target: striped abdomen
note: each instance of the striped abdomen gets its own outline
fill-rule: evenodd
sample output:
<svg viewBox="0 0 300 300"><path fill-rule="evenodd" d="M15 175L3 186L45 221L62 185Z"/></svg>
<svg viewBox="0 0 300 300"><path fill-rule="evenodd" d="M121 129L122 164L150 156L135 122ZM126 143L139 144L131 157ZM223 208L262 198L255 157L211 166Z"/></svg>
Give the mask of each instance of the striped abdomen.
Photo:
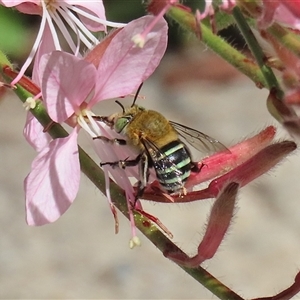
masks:
<svg viewBox="0 0 300 300"><path fill-rule="evenodd" d="M151 157L152 162L156 172L157 178L163 188L170 193L178 191L184 187L184 183L188 178L191 172L192 164L190 153L184 144L180 140L176 140L168 144L159 150L165 155L161 155L161 157Z"/></svg>

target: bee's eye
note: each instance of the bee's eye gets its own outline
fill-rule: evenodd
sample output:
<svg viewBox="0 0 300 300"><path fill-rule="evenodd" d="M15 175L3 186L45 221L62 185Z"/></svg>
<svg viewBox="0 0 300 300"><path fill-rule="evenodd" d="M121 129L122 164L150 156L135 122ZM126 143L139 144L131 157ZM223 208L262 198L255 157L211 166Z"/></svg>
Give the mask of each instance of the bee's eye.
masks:
<svg viewBox="0 0 300 300"><path fill-rule="evenodd" d="M117 133L121 133L127 125L130 122L131 118L130 116L125 116L127 117L122 117L117 120L114 126L114 128Z"/></svg>

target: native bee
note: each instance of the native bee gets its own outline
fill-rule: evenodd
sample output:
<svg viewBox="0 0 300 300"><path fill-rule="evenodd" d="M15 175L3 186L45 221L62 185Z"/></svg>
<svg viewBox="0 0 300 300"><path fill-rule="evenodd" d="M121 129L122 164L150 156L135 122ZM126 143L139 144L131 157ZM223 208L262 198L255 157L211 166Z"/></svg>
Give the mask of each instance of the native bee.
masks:
<svg viewBox="0 0 300 300"><path fill-rule="evenodd" d="M220 151L229 151L224 145L217 140L201 132L175 122L167 120L163 115L156 111L152 110L148 110L135 104L136 96L131 106L126 108L118 101L115 102L122 107L122 112L116 113L109 116L95 116L97 120L103 122L116 132L124 136L124 139L109 139L102 136L96 137L99 139L121 145L132 145L139 153L136 158L121 160L113 162L102 162L100 165L118 166L122 168L139 165L139 178L136 196L136 200L142 196L149 179L149 169L154 168L158 180L162 188L168 193L175 193L177 192L185 194L185 183L192 172L198 172L201 170L196 163L192 161L191 154L187 146L181 139L182 138L192 146L206 155Z"/></svg>

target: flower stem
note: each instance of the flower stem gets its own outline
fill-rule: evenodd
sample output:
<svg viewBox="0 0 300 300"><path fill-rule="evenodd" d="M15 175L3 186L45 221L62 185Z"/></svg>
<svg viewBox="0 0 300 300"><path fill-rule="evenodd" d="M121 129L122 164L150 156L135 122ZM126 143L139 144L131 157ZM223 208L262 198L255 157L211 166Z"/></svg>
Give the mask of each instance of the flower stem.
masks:
<svg viewBox="0 0 300 300"><path fill-rule="evenodd" d="M274 74L271 68L265 64L266 58L261 48L244 17L240 10L241 9L237 6L233 8L233 15L239 28L249 47L259 66L266 81L268 89L276 89L281 96L283 96L282 92L279 86L277 79Z"/></svg>
<svg viewBox="0 0 300 300"><path fill-rule="evenodd" d="M290 29L282 27L281 25L276 22L266 29L267 32L271 34L283 45L299 57L300 57L300 39L298 34L296 34ZM240 8L253 18L253 20L257 20L260 16L261 10L261 1L256 1L252 0L250 1L238 1L238 4ZM255 24L253 21L253 25L255 26Z"/></svg>
<svg viewBox="0 0 300 300"><path fill-rule="evenodd" d="M203 268L199 266L198 268L187 268L179 265L179 266L205 287L221 299L227 299L244 300L219 281ZM137 228L163 253L170 249L173 249L178 252L183 252L173 243L153 224L144 216L136 212L134 214ZM87 153L78 145L80 163L82 172L88 177L103 194L105 194L105 177L103 172L99 165L93 161ZM47 128L47 132L54 138L66 137L68 134L61 125L53 122L47 113L42 101L38 101L36 107L30 111L44 127ZM114 204L128 219L129 217L126 198L122 189L112 181L111 184L111 197ZM14 91L23 103L27 100L26 99L33 96L32 94L19 84L17 84L17 87ZM4 74L4 78L11 82L11 78ZM8 65L6 61L4 65Z"/></svg>
<svg viewBox="0 0 300 300"><path fill-rule="evenodd" d="M214 294L221 299L244 300L240 296L222 283L207 271L200 266L196 268L192 268L184 267L178 264L182 269ZM170 251L187 255L167 238L156 226L152 224L142 215L135 213L135 223L137 227L163 254ZM128 213L126 201L123 190L113 182L110 183L112 201L121 212L128 218ZM99 176L104 176L98 173L99 166L94 174L91 174L90 169L94 163L90 158L85 161L90 165L86 170L88 174L83 171L102 192L105 190L101 188L102 183L99 183ZM94 176L91 179L90 175Z"/></svg>
<svg viewBox="0 0 300 300"><path fill-rule="evenodd" d="M299 36L295 35L294 33L287 29L284 29L283 27L276 23L275 23L266 30L273 35L280 43L299 57L300 57L300 41Z"/></svg>
<svg viewBox="0 0 300 300"><path fill-rule="evenodd" d="M43 101L37 101L35 108L30 110L30 111L35 117L43 126L47 132L51 135L52 138L66 137L68 134L66 130L60 125L52 121L52 120L49 116L42 102ZM23 103L25 102L27 98L32 97L34 96L18 84L17 87L14 91L19 97Z"/></svg>
<svg viewBox="0 0 300 300"><path fill-rule="evenodd" d="M198 35L200 30L201 34L201 41L206 45L212 50L237 69L244 74L250 78L259 87L267 87L269 86L268 82L265 77L260 68L252 61L229 44L225 40L220 37L216 35L205 25L197 22L194 15L184 10L179 7L171 7L167 14L170 17L178 23L184 28Z"/></svg>

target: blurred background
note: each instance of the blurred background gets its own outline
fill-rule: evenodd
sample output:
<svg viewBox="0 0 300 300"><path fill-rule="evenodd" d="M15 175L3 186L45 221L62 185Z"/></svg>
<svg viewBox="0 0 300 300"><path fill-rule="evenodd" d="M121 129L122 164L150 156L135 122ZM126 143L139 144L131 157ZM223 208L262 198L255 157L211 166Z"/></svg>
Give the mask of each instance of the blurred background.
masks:
<svg viewBox="0 0 300 300"><path fill-rule="evenodd" d="M143 246L129 250L130 229L128 221L119 212L120 230L118 235L114 235L114 221L104 196L82 174L80 191L73 205L57 222L41 227L28 227L25 220L23 181L30 170L30 166L35 154L23 137L22 132L26 115L21 102L10 91L0 98L0 204L0 298L75 298L124 299L216 299L213 295L177 266L166 258L146 239L139 233ZM202 264L206 269L240 295L248 299L276 294L291 284L300 267L300 220L299 203L300 187L297 183L300 173L300 154L296 151L273 170L242 189L239 194L236 213L230 229L216 256ZM168 51L159 68L144 85L142 95L147 98L139 104L163 112L167 118L197 129L221 141L228 147L255 134L270 124L278 127L277 139L291 139L269 114L266 107L267 90L260 90L249 80L213 54L192 37L179 29L171 21L170 43ZM144 209L159 218L174 235L174 243L192 255L201 239L213 199L185 204L160 204L144 201ZM0 6L0 46L16 64L21 66L30 51L38 29L39 17L24 15ZM144 8L139 1L110 1L105 2L108 20L127 22L144 14ZM243 48L244 44L234 28L222 33L239 48ZM102 115L110 114L118 108L113 101L103 101L98 108ZM88 153L94 152L83 136L81 144Z"/></svg>

